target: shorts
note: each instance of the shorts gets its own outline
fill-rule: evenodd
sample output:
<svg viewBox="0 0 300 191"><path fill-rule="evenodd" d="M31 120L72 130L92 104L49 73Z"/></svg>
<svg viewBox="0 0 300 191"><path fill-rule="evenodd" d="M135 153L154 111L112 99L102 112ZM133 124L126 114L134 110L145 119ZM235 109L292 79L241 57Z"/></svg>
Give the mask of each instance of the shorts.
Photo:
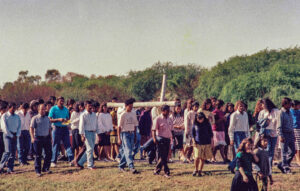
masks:
<svg viewBox="0 0 300 191"><path fill-rule="evenodd" d="M83 141L82 143L81 135L79 133L79 129L76 129L72 130L72 148L75 149L83 146Z"/></svg>
<svg viewBox="0 0 300 191"><path fill-rule="evenodd" d="M99 142L99 146L110 146L110 135L107 135L106 133L103 133L99 134L99 135L101 139Z"/></svg>
<svg viewBox="0 0 300 191"><path fill-rule="evenodd" d="M194 144L194 154L195 158L198 158L203 160L207 160L213 158L213 156L212 149L210 144L204 145L200 145L196 144L195 146Z"/></svg>

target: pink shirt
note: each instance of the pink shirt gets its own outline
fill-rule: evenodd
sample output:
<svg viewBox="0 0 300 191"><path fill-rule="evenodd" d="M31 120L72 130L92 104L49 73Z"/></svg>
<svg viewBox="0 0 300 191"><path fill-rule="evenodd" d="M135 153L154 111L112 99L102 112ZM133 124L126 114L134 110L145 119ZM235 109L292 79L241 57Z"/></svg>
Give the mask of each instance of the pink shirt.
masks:
<svg viewBox="0 0 300 191"><path fill-rule="evenodd" d="M162 114L158 116L154 121L152 129L156 131L156 135L162 137L167 138L171 138L172 136L173 125L173 121L168 117L169 118L165 118Z"/></svg>

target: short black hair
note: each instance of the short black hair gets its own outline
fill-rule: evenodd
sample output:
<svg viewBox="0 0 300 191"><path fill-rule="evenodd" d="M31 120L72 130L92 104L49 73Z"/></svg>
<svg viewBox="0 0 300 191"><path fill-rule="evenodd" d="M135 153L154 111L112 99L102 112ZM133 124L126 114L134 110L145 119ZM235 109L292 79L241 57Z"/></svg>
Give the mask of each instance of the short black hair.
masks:
<svg viewBox="0 0 300 191"><path fill-rule="evenodd" d="M28 109L29 108L29 104L27 103L23 103L22 106L23 109Z"/></svg>
<svg viewBox="0 0 300 191"><path fill-rule="evenodd" d="M135 100L134 98L131 98L125 101L125 106L127 106L132 104L136 101Z"/></svg>
<svg viewBox="0 0 300 191"><path fill-rule="evenodd" d="M38 100L39 104L44 104L46 102L41 98L39 99Z"/></svg>
<svg viewBox="0 0 300 191"><path fill-rule="evenodd" d="M89 101L85 101L85 105L92 105L92 102L88 100Z"/></svg>
<svg viewBox="0 0 300 191"><path fill-rule="evenodd" d="M284 106L293 102L292 101L290 98L286 97L285 96L282 100L281 104L283 105L281 106Z"/></svg>
<svg viewBox="0 0 300 191"><path fill-rule="evenodd" d="M161 111L171 110L170 109L170 107L168 105L164 105L161 107Z"/></svg>
<svg viewBox="0 0 300 191"><path fill-rule="evenodd" d="M61 96L57 98L57 100L61 100L59 99L65 100L64 97Z"/></svg>
<svg viewBox="0 0 300 191"><path fill-rule="evenodd" d="M193 102L192 105L192 107L196 106L199 107L199 102Z"/></svg>
<svg viewBox="0 0 300 191"><path fill-rule="evenodd" d="M16 109L16 103L12 102L11 101L8 105L8 109L9 108L15 107Z"/></svg>
<svg viewBox="0 0 300 191"><path fill-rule="evenodd" d="M2 110L7 109L8 103L8 102L2 100L0 104L0 110Z"/></svg>

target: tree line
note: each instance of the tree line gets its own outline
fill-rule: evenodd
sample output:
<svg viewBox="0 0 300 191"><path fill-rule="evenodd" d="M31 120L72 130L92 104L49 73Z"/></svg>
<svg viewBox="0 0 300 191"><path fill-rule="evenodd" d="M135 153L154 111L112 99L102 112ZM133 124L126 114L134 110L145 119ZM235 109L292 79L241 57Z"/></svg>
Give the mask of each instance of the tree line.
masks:
<svg viewBox="0 0 300 191"><path fill-rule="evenodd" d="M100 76L92 75L90 77L72 72L62 75L58 70L54 69L47 70L44 82L40 76L29 75L29 71L20 71L17 79L13 82L7 82L0 90L0 99L17 102L28 102L33 99L42 98L47 98L51 95L59 95L77 100L93 99L101 102L108 101L113 97L118 97L121 102L130 97L134 97L138 100L142 101L157 100L159 96L161 87L162 75L165 71L167 75L167 91L166 98L172 100L178 97L184 100L193 97L202 102L205 98L213 96L222 99L226 102L234 102L238 100L244 100L249 104L249 108L253 110L255 103L258 98L269 97L278 105L283 96L288 96L299 101L300 95L300 48L295 47L281 50L263 50L251 55L234 56L224 61L209 69L196 64L176 65L170 62L163 63L157 62L153 66L140 71L131 71L124 75L116 76L118 75Z"/></svg>

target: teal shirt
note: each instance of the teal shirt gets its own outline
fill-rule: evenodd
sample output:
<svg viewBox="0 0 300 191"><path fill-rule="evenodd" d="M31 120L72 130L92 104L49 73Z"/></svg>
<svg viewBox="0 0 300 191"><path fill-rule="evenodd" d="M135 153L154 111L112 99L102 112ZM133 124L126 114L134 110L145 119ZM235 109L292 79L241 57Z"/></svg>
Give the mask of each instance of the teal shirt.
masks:
<svg viewBox="0 0 300 191"><path fill-rule="evenodd" d="M250 153L246 153L238 152L236 156L237 160L236 166L236 170L239 170L240 167L242 167L245 173L245 174L250 175L252 175L252 163L254 162L254 158L252 154Z"/></svg>
<svg viewBox="0 0 300 191"><path fill-rule="evenodd" d="M49 117L53 119L63 118L64 119L69 119L69 110L65 107L62 108L64 109L61 109L56 105L52 107L49 112ZM56 126L61 126L59 127L65 126L64 124L63 126L61 122L54 122L56 123L52 123Z"/></svg>

